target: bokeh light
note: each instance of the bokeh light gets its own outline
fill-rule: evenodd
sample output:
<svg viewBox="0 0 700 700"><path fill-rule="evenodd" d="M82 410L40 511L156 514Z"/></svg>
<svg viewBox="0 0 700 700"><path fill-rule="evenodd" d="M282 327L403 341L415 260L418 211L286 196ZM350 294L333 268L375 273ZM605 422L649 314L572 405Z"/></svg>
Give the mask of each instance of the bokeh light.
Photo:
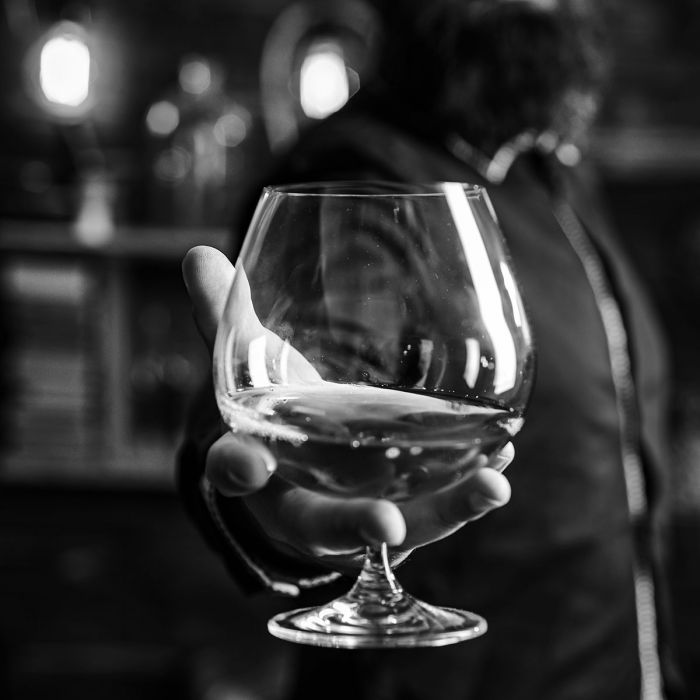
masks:
<svg viewBox="0 0 700 700"><path fill-rule="evenodd" d="M312 48L306 56L301 66L300 73L299 100L304 114L312 119L323 119L342 107L349 100L350 91L346 66L341 47L334 43L326 42Z"/></svg>
<svg viewBox="0 0 700 700"><path fill-rule="evenodd" d="M178 107L170 101L164 100L153 103L146 114L146 123L147 127L152 134L159 136L167 136L174 132L180 122L180 115Z"/></svg>
<svg viewBox="0 0 700 700"><path fill-rule="evenodd" d="M207 91L212 83L212 74L211 67L208 61L202 58L196 57L186 59L182 63L178 75L178 80L182 90L193 95L200 95Z"/></svg>
<svg viewBox="0 0 700 700"><path fill-rule="evenodd" d="M248 133L248 127L250 120L250 116L247 111L239 110L232 110L227 112L218 118L214 126L214 136L219 145L230 148L234 148L244 141Z"/></svg>
<svg viewBox="0 0 700 700"><path fill-rule="evenodd" d="M40 51L39 83L43 94L49 102L68 108L76 108L84 104L88 99L90 86L91 62L90 51L84 39L70 28L60 28L52 35L47 38Z"/></svg>

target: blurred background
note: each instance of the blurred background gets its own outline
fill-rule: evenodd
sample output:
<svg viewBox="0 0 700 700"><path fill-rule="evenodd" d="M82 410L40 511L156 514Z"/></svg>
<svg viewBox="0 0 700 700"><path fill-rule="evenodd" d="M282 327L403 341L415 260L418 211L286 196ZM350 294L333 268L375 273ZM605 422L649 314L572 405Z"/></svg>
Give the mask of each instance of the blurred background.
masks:
<svg viewBox="0 0 700 700"><path fill-rule="evenodd" d="M262 0L3 0L0 27L0 361L0 697L31 700L47 698L259 700L281 698L295 649L266 636L264 621L277 602L242 599L184 517L173 489L173 464L188 400L205 375L208 359L194 328L180 276L180 261L186 249L201 242L225 249L249 182L260 177L272 153L293 141L300 129L338 109L361 86L376 35L372 17L359 2ZM614 0L625 20L612 27L615 60L612 83L590 146L615 223L650 288L672 342L675 363L672 592L678 603L678 641L695 697L700 697L700 614L692 599L700 583L700 368L697 363L700 314L700 7L694 0L661 4L650 0Z"/></svg>

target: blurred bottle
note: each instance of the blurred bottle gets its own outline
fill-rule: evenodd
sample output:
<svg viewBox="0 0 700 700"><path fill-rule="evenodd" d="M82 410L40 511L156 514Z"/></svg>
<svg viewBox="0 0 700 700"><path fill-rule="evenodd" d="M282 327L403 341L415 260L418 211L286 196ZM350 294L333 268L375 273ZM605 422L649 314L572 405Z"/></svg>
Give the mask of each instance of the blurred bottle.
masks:
<svg viewBox="0 0 700 700"><path fill-rule="evenodd" d="M154 223L188 226L214 226L227 225L231 222L236 178L242 171L244 156L242 146L249 136L253 120L249 110L226 95L223 88L224 76L222 69L215 63L202 56L188 56L180 63L176 91L151 104L145 117L149 140L148 219Z"/></svg>

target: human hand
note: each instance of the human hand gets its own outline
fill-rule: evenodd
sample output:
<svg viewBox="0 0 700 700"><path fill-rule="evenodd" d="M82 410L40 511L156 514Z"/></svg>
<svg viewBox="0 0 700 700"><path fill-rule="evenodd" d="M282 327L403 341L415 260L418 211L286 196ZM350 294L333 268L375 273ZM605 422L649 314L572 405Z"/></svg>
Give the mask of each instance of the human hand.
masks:
<svg viewBox="0 0 700 700"><path fill-rule="evenodd" d="M445 537L464 525L507 503L510 497L510 484L500 472L512 461L514 450L510 443L487 464L487 460L466 479L448 489L400 504L380 499L359 498L339 499L319 494L294 486L274 475L276 467L274 458L262 442L249 436L226 432L210 447L206 462L206 476L222 495L244 497L248 507L265 532L282 550L322 560L336 568L353 567L367 544L385 542L394 549L394 560L402 558L413 549ZM195 321L204 340L211 350L233 275L233 267L225 256L216 249L200 246L189 251L183 261L183 275L193 306ZM240 313L251 327L261 328L248 295L242 295L239 301ZM297 356L299 374L307 373L302 356Z"/></svg>

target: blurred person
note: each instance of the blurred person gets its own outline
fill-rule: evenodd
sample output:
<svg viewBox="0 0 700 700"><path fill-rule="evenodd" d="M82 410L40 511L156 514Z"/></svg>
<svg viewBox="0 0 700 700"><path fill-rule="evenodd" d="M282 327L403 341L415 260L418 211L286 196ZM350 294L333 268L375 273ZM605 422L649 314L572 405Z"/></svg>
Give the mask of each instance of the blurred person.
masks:
<svg viewBox="0 0 700 700"><path fill-rule="evenodd" d="M512 446L440 502L443 511L417 513L408 506L372 501L334 501L297 489L279 489L271 455L258 441L223 431L210 387L196 408L178 461L182 499L206 536L245 591L300 592L296 605L316 595L327 601L334 571L351 572L364 545L384 539L394 546L403 585L420 599L476 610L489 620L489 632L477 640L438 649L345 651L302 648L292 698L544 700L668 700L683 697L675 665L664 584L664 486L668 460L666 351L653 311L605 217L580 150L595 114L606 71L599 10L582 0L441 0L431 3L397 0L376 5L384 23L384 39L374 79L344 109L306 131L269 174L264 184L335 179L376 179L411 182L460 181L486 185L511 251L538 347L538 374L524 429L514 440L515 460L506 477L499 472L512 458ZM182 266L199 328L211 345L232 274L229 260L213 249L197 248L189 253Z"/></svg>

